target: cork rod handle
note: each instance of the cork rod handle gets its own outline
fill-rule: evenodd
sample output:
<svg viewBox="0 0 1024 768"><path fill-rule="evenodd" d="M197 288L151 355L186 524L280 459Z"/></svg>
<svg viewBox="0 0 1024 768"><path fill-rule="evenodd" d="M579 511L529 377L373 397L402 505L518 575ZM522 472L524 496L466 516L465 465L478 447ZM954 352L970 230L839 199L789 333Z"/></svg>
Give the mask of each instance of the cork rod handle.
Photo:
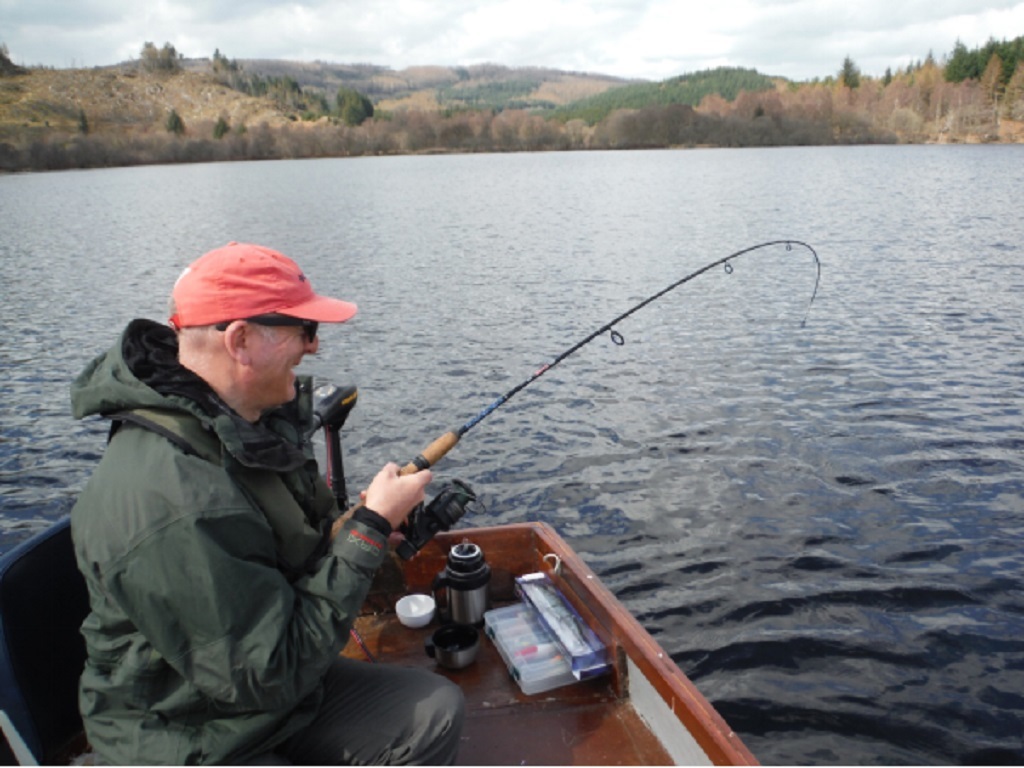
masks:
<svg viewBox="0 0 1024 768"><path fill-rule="evenodd" d="M459 441L459 436L454 432L449 431L436 439L415 458L400 470L399 475L408 475L430 467L446 455Z"/></svg>
<svg viewBox="0 0 1024 768"><path fill-rule="evenodd" d="M437 438L428 446L413 460L399 470L399 475L408 475L430 467L446 455L459 441L458 434L450 431ZM332 538L338 533L344 521L348 520L357 509L364 506L364 502L360 500L341 515L335 522L332 528Z"/></svg>

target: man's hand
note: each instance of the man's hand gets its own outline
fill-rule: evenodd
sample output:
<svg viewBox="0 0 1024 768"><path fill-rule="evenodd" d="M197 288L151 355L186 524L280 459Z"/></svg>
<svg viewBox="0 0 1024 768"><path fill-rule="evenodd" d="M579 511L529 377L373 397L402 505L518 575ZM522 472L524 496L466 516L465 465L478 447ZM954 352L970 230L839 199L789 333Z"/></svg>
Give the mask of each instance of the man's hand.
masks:
<svg viewBox="0 0 1024 768"><path fill-rule="evenodd" d="M433 479L430 469L399 476L399 466L391 461L375 477L365 492L365 506L383 516L395 530L402 524L413 509L424 500L425 487Z"/></svg>
<svg viewBox="0 0 1024 768"><path fill-rule="evenodd" d="M360 503L346 511L337 519L332 527L331 536L336 536L344 523L358 507L364 506L383 517L393 530L397 530L414 508L424 500L425 487L432 479L432 472L428 469L401 475L399 466L395 463L390 462L380 470L366 490L360 492Z"/></svg>

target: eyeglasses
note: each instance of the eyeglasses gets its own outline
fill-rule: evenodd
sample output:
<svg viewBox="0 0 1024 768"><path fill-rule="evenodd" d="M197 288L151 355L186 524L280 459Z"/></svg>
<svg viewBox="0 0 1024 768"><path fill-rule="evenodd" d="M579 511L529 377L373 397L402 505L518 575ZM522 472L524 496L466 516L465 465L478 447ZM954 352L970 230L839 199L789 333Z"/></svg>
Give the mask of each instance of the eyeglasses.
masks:
<svg viewBox="0 0 1024 768"><path fill-rule="evenodd" d="M277 314L268 314L244 318L240 318L246 322L272 327L302 327L309 342L313 344L317 335L319 322ZM214 325L215 329L219 331L225 331L232 321L225 321Z"/></svg>

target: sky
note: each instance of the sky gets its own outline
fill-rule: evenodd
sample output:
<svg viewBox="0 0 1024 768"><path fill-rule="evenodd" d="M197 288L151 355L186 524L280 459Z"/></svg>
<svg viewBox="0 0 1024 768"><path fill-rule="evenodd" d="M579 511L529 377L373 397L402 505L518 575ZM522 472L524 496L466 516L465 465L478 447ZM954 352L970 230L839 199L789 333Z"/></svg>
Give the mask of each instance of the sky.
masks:
<svg viewBox="0 0 1024 768"><path fill-rule="evenodd" d="M103 66L138 58L144 42L169 43L186 58L210 57L216 49L232 60L254 58L373 64L399 70L412 66L493 63L512 67L533 66L655 81L719 66L739 66L800 81L836 75L849 56L864 75L876 76L924 59L930 52L940 61L960 40L971 50L993 38L1001 40L1024 36L1024 0L486 0L67 0L0 0L0 41L15 64L61 68Z"/></svg>

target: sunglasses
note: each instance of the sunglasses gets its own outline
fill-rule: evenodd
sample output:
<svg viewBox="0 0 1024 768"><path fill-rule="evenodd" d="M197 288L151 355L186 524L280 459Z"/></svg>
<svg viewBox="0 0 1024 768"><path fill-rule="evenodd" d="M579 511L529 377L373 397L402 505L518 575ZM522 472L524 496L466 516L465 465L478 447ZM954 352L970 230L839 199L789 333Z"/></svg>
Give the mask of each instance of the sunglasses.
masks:
<svg viewBox="0 0 1024 768"><path fill-rule="evenodd" d="M276 314L266 314L241 319L247 322L272 327L302 327L309 342L313 343L316 338L319 324L318 322ZM219 331L225 331L232 321L224 321L213 326Z"/></svg>

